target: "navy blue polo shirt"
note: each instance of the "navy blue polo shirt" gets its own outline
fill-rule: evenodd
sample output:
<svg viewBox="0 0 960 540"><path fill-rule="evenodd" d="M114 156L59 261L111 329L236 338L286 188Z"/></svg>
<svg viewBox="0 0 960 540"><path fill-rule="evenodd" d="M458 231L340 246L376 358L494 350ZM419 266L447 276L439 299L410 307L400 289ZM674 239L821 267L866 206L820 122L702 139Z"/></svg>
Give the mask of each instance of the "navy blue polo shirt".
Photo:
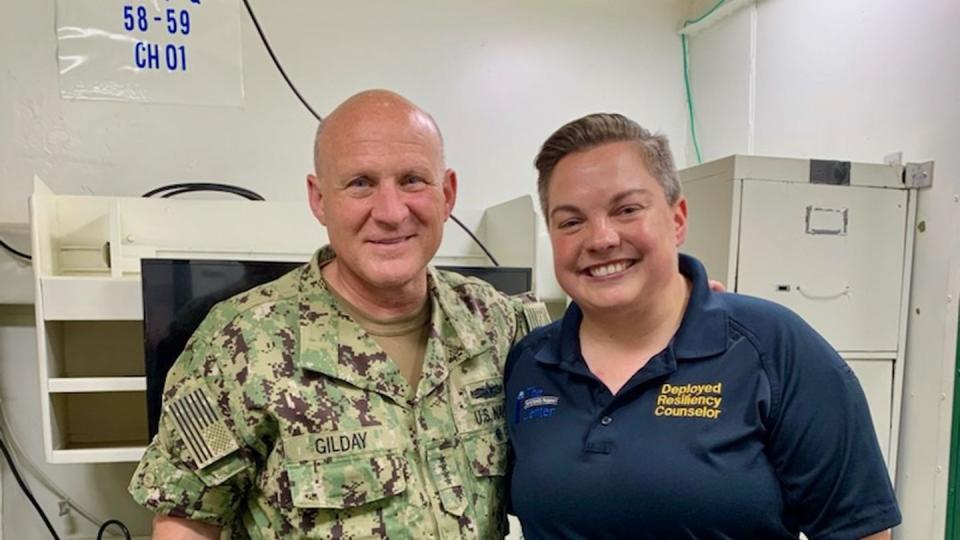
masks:
<svg viewBox="0 0 960 540"><path fill-rule="evenodd" d="M855 375L829 344L793 312L776 304L748 296L710 292L703 266L694 258L680 254L680 271L694 285L681 325L668 347L649 360L615 396L590 372L580 352L578 332L583 313L572 303L562 320L530 333L508 356L506 371L506 410L513 460L510 476L511 503L527 539L796 539L800 530L812 539L855 539L890 528L901 520L864 397Z"/></svg>

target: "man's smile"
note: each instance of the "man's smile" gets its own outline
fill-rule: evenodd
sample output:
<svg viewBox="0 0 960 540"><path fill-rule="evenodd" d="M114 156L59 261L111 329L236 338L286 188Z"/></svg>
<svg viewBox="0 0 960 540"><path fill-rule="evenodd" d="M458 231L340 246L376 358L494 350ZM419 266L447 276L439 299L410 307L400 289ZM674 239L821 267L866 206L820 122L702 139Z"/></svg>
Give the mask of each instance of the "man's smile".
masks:
<svg viewBox="0 0 960 540"><path fill-rule="evenodd" d="M386 246L397 245L405 242L415 237L416 235L415 233L410 235L403 235L380 238L375 238L367 240L367 242L377 245L382 245Z"/></svg>

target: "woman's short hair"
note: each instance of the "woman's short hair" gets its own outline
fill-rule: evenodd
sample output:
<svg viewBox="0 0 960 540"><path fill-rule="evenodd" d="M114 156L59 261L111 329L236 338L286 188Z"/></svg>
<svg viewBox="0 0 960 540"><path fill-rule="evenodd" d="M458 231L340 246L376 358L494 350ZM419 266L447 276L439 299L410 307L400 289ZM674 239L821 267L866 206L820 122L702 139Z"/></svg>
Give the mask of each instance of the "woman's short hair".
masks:
<svg viewBox="0 0 960 540"><path fill-rule="evenodd" d="M617 113L595 113L580 118L566 124L554 132L544 143L535 160L535 165L539 173L537 185L541 208L548 223L548 192L551 176L558 162L569 154L587 150L607 143L618 142L635 142L638 151L648 171L661 186L669 204L675 204L681 195L681 188L676 168L667 137L661 133L654 134L629 118Z"/></svg>

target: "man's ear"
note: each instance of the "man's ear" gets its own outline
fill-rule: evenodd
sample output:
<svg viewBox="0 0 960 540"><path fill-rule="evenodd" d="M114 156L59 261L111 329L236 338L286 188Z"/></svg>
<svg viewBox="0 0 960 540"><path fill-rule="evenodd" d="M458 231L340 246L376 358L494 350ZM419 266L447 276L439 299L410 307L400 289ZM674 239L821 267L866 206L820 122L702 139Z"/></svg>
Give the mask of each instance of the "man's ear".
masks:
<svg viewBox="0 0 960 540"><path fill-rule="evenodd" d="M326 223L324 209L322 202L323 197L320 185L321 180L315 174L308 174L307 179L308 203L309 201L310 208L315 217L326 227Z"/></svg>
<svg viewBox="0 0 960 540"><path fill-rule="evenodd" d="M675 229L676 246L678 247L684 243L686 239L687 229L687 203L685 198L681 196L674 206L674 214L673 218Z"/></svg>
<svg viewBox="0 0 960 540"><path fill-rule="evenodd" d="M445 203L445 209L446 217L449 217L452 212L455 205L457 192L457 177L455 171L452 169L447 169L444 174L443 187L443 192Z"/></svg>

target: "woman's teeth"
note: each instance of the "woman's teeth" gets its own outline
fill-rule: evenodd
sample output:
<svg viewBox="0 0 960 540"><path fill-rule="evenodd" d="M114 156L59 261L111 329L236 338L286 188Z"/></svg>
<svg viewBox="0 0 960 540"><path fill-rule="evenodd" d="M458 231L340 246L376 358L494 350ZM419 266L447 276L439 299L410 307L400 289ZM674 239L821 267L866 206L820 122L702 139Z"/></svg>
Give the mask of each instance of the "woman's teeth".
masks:
<svg viewBox="0 0 960 540"><path fill-rule="evenodd" d="M592 277L602 277L623 271L629 267L631 263L623 261L599 266L592 267L587 270Z"/></svg>

